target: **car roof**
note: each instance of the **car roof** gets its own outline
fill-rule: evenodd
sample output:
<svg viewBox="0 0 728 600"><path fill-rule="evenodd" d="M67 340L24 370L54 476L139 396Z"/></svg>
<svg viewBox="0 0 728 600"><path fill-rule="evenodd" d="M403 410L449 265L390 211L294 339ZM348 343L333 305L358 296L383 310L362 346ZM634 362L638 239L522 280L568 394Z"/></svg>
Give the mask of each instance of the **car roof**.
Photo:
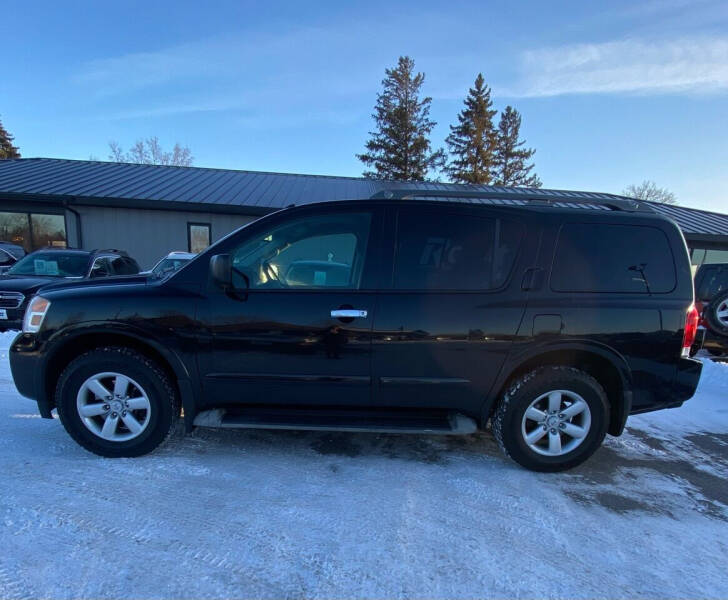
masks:
<svg viewBox="0 0 728 600"><path fill-rule="evenodd" d="M92 254L92 251L85 250L73 248L65 248L49 246L47 247L39 248L28 254L34 254L40 252L63 252L71 254L83 254L88 255Z"/></svg>

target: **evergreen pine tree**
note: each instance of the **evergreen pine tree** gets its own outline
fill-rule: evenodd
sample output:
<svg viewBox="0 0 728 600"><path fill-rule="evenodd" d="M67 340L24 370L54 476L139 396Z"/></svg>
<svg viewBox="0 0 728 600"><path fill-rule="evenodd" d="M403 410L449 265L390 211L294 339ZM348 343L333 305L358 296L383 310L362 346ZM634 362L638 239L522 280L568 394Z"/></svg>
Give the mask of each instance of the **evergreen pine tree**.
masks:
<svg viewBox="0 0 728 600"><path fill-rule="evenodd" d="M521 117L517 110L508 105L500 118L497 135L497 144L495 152L493 179L492 183L495 185L510 186L541 187L542 183L536 174L531 173L534 167L533 163L528 163L529 159L535 154L535 149L524 148L525 140L519 140L521 121Z"/></svg>
<svg viewBox="0 0 728 600"><path fill-rule="evenodd" d="M414 60L409 57L399 57L397 68L385 70L385 77L382 82L383 90L377 96L377 101L372 116L376 125L376 130L370 133L370 138L366 144L366 152L356 156L364 163L374 169L363 172L364 177L396 180L420 181L425 180L430 170L442 168L444 164L444 153L442 149L433 151L428 137L436 123L429 118L431 97L419 98L420 89L424 81L424 73L414 73Z"/></svg>
<svg viewBox="0 0 728 600"><path fill-rule="evenodd" d="M21 156L17 147L12 144L14 138L3 126L0 120L0 159L16 158L20 158Z"/></svg>
<svg viewBox="0 0 728 600"><path fill-rule="evenodd" d="M450 127L451 132L446 140L451 156L446 170L453 182L476 184L486 184L490 183L494 165L494 153L497 142L497 136L493 123L493 118L497 111L492 109L491 90L484 82L483 74L478 74L474 87L470 89L467 97L464 102L465 107L458 115L458 125Z"/></svg>

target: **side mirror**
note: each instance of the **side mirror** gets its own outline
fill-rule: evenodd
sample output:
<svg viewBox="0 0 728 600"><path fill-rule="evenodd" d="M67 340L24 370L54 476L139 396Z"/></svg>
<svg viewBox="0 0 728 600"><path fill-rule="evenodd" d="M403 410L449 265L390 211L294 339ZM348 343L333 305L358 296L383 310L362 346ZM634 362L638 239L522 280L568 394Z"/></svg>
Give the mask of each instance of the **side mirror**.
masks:
<svg viewBox="0 0 728 600"><path fill-rule="evenodd" d="M228 254L219 254L211 257L209 265L210 273L213 281L218 285L224 288L230 288L232 281L232 269L230 255Z"/></svg>

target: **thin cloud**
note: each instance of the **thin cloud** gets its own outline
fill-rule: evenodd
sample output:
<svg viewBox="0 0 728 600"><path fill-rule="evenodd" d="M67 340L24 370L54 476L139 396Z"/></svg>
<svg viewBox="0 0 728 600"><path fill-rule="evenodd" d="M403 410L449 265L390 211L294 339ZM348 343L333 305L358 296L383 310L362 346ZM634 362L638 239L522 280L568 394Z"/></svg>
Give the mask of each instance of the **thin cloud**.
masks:
<svg viewBox="0 0 728 600"><path fill-rule="evenodd" d="M541 97L571 94L608 93L714 93L728 90L728 38L708 38L690 39L685 38L671 41L651 42L632 40L615 41L597 44L581 44L523 52L521 76L517 84L504 95L523 97Z"/></svg>

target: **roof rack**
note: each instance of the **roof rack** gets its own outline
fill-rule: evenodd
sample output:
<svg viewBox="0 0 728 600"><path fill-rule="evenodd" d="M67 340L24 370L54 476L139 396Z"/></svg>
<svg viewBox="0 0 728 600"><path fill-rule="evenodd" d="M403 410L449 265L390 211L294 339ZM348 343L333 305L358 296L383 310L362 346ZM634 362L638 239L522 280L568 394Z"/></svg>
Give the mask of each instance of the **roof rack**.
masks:
<svg viewBox="0 0 728 600"><path fill-rule="evenodd" d="M616 197L607 199L599 198L574 198L541 193L537 190L530 190L516 193L501 191L479 191L465 190L461 191L397 189L386 189L373 194L369 199L387 199L410 200L420 198L457 198L470 199L523 201L537 205L550 206L558 204L588 204L605 206L613 210L632 212L655 212L648 204L633 199Z"/></svg>
<svg viewBox="0 0 728 600"><path fill-rule="evenodd" d="M128 256L127 252L123 250L115 249L110 249L106 248L108 249L94 249L90 251L91 254L108 253L116 253L122 256Z"/></svg>

